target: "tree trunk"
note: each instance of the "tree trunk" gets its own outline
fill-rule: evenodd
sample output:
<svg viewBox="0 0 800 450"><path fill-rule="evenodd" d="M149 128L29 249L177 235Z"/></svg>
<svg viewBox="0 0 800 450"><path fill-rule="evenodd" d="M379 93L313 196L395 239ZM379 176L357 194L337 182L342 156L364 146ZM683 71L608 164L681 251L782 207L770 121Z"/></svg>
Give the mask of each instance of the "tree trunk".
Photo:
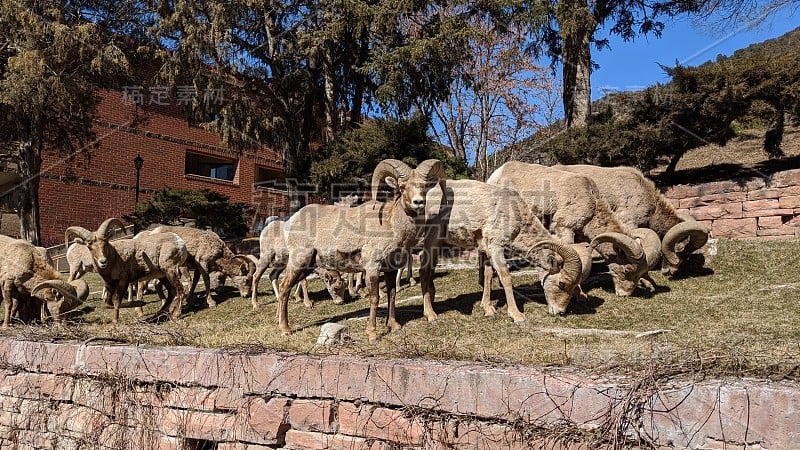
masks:
<svg viewBox="0 0 800 450"><path fill-rule="evenodd" d="M22 180L15 190L16 207L20 221L20 237L38 246L41 242L39 208L39 176L41 164L41 139L37 138L38 133L34 131L31 139L21 145L20 152L20 173Z"/></svg>
<svg viewBox="0 0 800 450"><path fill-rule="evenodd" d="M335 71L330 43L326 43L323 55L322 66L324 81L325 111L325 119L324 138L325 142L329 142L333 141L340 126L338 110L336 82Z"/></svg>
<svg viewBox="0 0 800 450"><path fill-rule="evenodd" d="M765 134L764 145L764 149L769 158L777 158L785 156L785 153L782 151L781 146L783 138L785 123L785 110L783 105L773 105L775 111L769 127Z"/></svg>
<svg viewBox="0 0 800 450"><path fill-rule="evenodd" d="M675 172L677 164L685 152L681 151L672 156L664 172L664 178L668 180L672 178Z"/></svg>
<svg viewBox="0 0 800 450"><path fill-rule="evenodd" d="M563 87L562 98L567 128L587 126L591 117L591 56L590 43L597 24L585 3L571 0L561 2L557 14L562 41L562 73Z"/></svg>
<svg viewBox="0 0 800 450"><path fill-rule="evenodd" d="M352 105L350 113L350 128L355 124L362 124L362 113L364 97L366 89L367 78L357 70L352 70L353 78L353 90ZM355 68L360 68L369 57L369 52L368 31L367 27L362 26L359 38L360 48L359 54L356 60Z"/></svg>

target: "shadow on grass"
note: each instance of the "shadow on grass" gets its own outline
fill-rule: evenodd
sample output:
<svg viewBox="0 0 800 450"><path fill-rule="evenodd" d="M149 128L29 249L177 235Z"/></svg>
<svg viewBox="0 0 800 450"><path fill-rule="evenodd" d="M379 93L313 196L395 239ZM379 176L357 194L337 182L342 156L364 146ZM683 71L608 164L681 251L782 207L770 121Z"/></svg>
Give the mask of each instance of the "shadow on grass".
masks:
<svg viewBox="0 0 800 450"><path fill-rule="evenodd" d="M753 178L764 178L770 176L774 173L791 169L800 168L800 156L788 157L764 160L750 167L737 163L728 163L714 164L698 168L678 170L671 176L663 174L657 174L652 177L656 184L660 186L667 186L681 184L697 184L716 181L741 181Z"/></svg>

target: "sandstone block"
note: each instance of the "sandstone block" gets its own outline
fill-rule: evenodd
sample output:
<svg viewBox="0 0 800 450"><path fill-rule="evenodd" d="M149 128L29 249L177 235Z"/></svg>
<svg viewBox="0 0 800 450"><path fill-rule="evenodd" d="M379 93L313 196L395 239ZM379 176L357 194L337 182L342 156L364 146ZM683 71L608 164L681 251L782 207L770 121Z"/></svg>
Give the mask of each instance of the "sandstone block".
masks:
<svg viewBox="0 0 800 450"><path fill-rule="evenodd" d="M743 218L757 217L766 216L776 216L793 215L793 209L764 209L762 210L758 210L744 211L742 215Z"/></svg>
<svg viewBox="0 0 800 450"><path fill-rule="evenodd" d="M772 175L769 180L769 185L772 187L780 187L789 186L800 185L800 169L794 169L780 172L778 172Z"/></svg>
<svg viewBox="0 0 800 450"><path fill-rule="evenodd" d="M295 400L291 405L289 412L289 422L293 430L306 431L312 431L330 433L334 431L333 428L334 417L333 410L333 401L327 400Z"/></svg>
<svg viewBox="0 0 800 450"><path fill-rule="evenodd" d="M783 223L782 216L763 216L758 218L758 230L765 229L773 229L782 227Z"/></svg>
<svg viewBox="0 0 800 450"><path fill-rule="evenodd" d="M780 236L793 237L797 229L793 227L779 227L781 228L759 229L757 231L757 236Z"/></svg>
<svg viewBox="0 0 800 450"><path fill-rule="evenodd" d="M800 185L796 186L790 186L779 188L766 188L750 191L747 194L747 200L773 199L785 196L793 196L800 195Z"/></svg>
<svg viewBox="0 0 800 450"><path fill-rule="evenodd" d="M693 197L680 199L679 208L692 208L700 206L706 206L716 204L720 204L738 202L742 202L747 200L747 194L744 192L728 192L730 193L711 194L698 197Z"/></svg>
<svg viewBox="0 0 800 450"><path fill-rule="evenodd" d="M742 217L742 203L731 203L727 204L703 206L690 209L690 214L697 220L735 219Z"/></svg>
<svg viewBox="0 0 800 450"><path fill-rule="evenodd" d="M768 210L773 209L779 209L780 207L778 199L765 199L763 200L758 200L744 201L742 204L742 210L745 211Z"/></svg>
<svg viewBox="0 0 800 450"><path fill-rule="evenodd" d="M251 399L239 412L237 421L240 425L237 434L240 440L260 444L282 444L286 433L290 426L286 417L286 410L289 405L289 400L281 397L266 400L260 397Z"/></svg>
<svg viewBox="0 0 800 450"><path fill-rule="evenodd" d="M340 403L339 408L339 431L343 434L368 438L384 440L403 445L422 445L424 429L421 423L411 418L405 417L402 411L366 405L357 405L350 403Z"/></svg>
<svg viewBox="0 0 800 450"><path fill-rule="evenodd" d="M718 238L722 237L729 238L734 238L751 237L756 236L757 224L757 220L754 218L747 218L745 219L723 219L715 220L712 225L711 233L714 238Z"/></svg>
<svg viewBox="0 0 800 450"><path fill-rule="evenodd" d="M337 434L330 434L293 430L289 430L286 434L286 441L285 448L296 450L389 450L391 447L387 443L380 441L370 440L360 437Z"/></svg>
<svg viewBox="0 0 800 450"><path fill-rule="evenodd" d="M800 208L800 195L792 195L790 196L783 196L779 198L779 208Z"/></svg>

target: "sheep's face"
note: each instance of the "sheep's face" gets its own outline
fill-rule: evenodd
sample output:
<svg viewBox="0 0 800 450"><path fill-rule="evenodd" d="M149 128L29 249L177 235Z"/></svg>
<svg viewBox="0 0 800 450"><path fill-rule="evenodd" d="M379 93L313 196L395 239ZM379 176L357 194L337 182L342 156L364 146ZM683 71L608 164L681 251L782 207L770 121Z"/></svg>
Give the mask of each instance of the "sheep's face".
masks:
<svg viewBox="0 0 800 450"><path fill-rule="evenodd" d="M385 182L395 190L395 196L399 196L399 200L406 211L414 215L424 214L427 193L432 187L436 186L436 182L430 182L412 170L412 175L406 179L396 179L393 177L386 177Z"/></svg>
<svg viewBox="0 0 800 450"><path fill-rule="evenodd" d="M107 268L109 264L108 256L106 256L112 252L111 244L106 240L93 236L85 240L76 237L75 242L79 244L85 245L88 249L92 257L94 267L98 270L103 270Z"/></svg>
<svg viewBox="0 0 800 450"><path fill-rule="evenodd" d="M622 258L618 258L618 260L613 262L609 262L608 267L614 284L616 295L626 297L632 295L635 288L639 280L647 268L639 268L635 265L629 263Z"/></svg>
<svg viewBox="0 0 800 450"><path fill-rule="evenodd" d="M573 287L566 285L561 279L561 275L557 273L553 275L545 271L544 276L540 275L549 313L553 315L561 316L566 314L568 310L572 296Z"/></svg>
<svg viewBox="0 0 800 450"><path fill-rule="evenodd" d="M248 298L251 296L252 286L252 276L244 275L237 275L232 277L232 281L239 291L240 295L244 298Z"/></svg>

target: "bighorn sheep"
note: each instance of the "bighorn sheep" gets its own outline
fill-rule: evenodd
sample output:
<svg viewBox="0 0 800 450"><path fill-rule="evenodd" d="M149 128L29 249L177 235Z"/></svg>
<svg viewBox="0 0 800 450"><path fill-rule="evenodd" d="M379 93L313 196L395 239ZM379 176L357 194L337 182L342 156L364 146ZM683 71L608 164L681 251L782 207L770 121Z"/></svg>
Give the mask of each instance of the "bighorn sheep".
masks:
<svg viewBox="0 0 800 450"><path fill-rule="evenodd" d="M17 314L22 302L35 298L41 301L41 317L43 321L47 312L57 321L61 319L62 314L77 307L88 297L89 289L85 282L81 280L70 283L64 280L59 273L48 264L38 249L27 241L0 235L0 293L5 304L4 328L9 328L12 317Z"/></svg>
<svg viewBox="0 0 800 450"><path fill-rule="evenodd" d="M533 215L543 219L550 216L550 227L562 242L570 244L578 240L592 241L600 237L594 246L607 263L617 295L628 296L632 294L640 278L647 270L646 252L637 241L628 236L626 228L617 221L600 195L596 184L588 177L539 165L512 161L504 164L491 175L487 183L509 188L519 192Z"/></svg>
<svg viewBox="0 0 800 450"><path fill-rule="evenodd" d="M485 283L481 303L485 316L495 315L495 309L490 303L492 271L497 271L506 296L509 316L517 323L525 322L525 316L519 311L514 296L510 273L506 261L506 254L528 259L535 265L544 290L549 312L553 314L564 314L580 280L582 265L578 254L566 245L553 241L551 236L538 219L528 214L525 202L515 191L472 180L447 180L446 200L440 200L441 195L436 191L429 192L428 199L431 204L442 204L440 210L428 220L420 274L425 316L430 320L436 320L436 315L431 304L436 292L432 280L439 249L444 245L468 249L478 249L482 260L488 259L490 264L482 264L490 282ZM559 271L552 251L563 260L563 266ZM546 249L548 254L536 259L533 254Z"/></svg>
<svg viewBox="0 0 800 450"><path fill-rule="evenodd" d="M253 257L251 261L255 263L255 271L252 280L251 298L253 309L258 309L257 296L257 287L261 278L266 270L270 269L269 276L276 298L279 298L278 279L280 275L284 270L288 262L289 252L285 242L284 229L285 222L276 217L271 220L267 218L267 223L260 233L259 240L260 253L257 259ZM342 281L336 273L317 268L317 273L325 284L335 304L340 304L344 302ZM298 287L295 293L295 298L300 302L302 293L302 302L308 307L312 307L313 303L309 298L306 279L302 278L298 283Z"/></svg>
<svg viewBox="0 0 800 450"><path fill-rule="evenodd" d="M283 334L289 334L288 313L289 288L316 266L342 272L354 272L365 271L370 299L370 314L366 330L371 341L378 338L376 322L379 297L377 280L382 271L387 286L388 306L387 324L393 331L402 328L395 318L395 275L399 265L406 262L402 254L416 242L422 225L421 221L425 208L427 192L438 183L445 190L444 170L441 162L434 159L424 161L414 170L400 160L388 159L378 163L372 174L372 201L356 207L348 207L329 205L307 205L291 217L285 226L286 244L290 252L284 278L281 282L278 315L279 327ZM393 190L387 202L376 201L379 185L383 181Z"/></svg>
<svg viewBox="0 0 800 450"><path fill-rule="evenodd" d="M216 303L211 294L211 283L209 274L213 272L220 272L231 279L243 298L247 298L251 296L252 279L255 268L253 261L243 255L235 255L219 237L216 233L211 231L179 226L173 226L161 225L149 231L150 234L169 232L177 234L184 241L188 255L186 265L195 270L194 276L187 297L191 299L201 275L206 288L206 301L209 307L215 307Z"/></svg>
<svg viewBox="0 0 800 450"><path fill-rule="evenodd" d="M597 185L601 194L618 220L624 225L631 228L644 227L654 230L661 239L662 263L662 273L673 275L691 253L700 248L707 242L709 232L707 228L690 217L678 214L675 209L656 187L654 183L648 179L637 169L630 167L602 167L587 165L567 165L555 167L590 177Z"/></svg>
<svg viewBox="0 0 800 450"><path fill-rule="evenodd" d="M116 227L124 229L124 225L119 219L112 218L105 220L94 233L80 226L69 227L65 233L65 238L68 243L73 239L79 244L87 246L91 253L95 269L104 281L114 308L112 323L118 323L122 297L131 283L141 280L163 278L167 280L168 297L158 314L164 313L174 298L172 315L176 318L180 316L181 309L185 294L180 278L179 268L185 264L188 257L186 246L182 239L174 233L160 233L148 234L140 233L136 239L123 239L109 242L111 231Z"/></svg>

